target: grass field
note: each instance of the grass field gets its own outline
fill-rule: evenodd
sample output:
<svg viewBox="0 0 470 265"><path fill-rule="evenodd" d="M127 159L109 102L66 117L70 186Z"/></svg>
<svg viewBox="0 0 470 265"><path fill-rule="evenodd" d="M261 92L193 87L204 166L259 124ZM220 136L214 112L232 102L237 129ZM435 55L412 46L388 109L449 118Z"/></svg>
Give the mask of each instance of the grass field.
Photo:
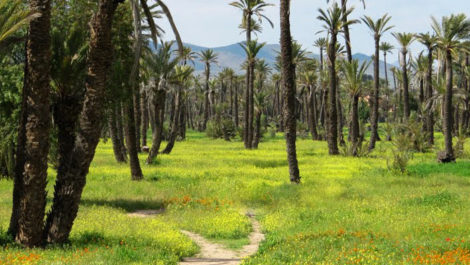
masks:
<svg viewBox="0 0 470 265"><path fill-rule="evenodd" d="M176 264L181 257L194 255L199 249L190 239L180 233L179 229L190 230L232 248L244 246L251 229L249 219L243 214L247 211L254 211L267 236L258 253L243 264L470 264L470 160L462 159L454 164L440 165L435 162L435 153L416 154L408 167L408 174L391 173L387 168L390 143L379 143L377 150L368 158L334 157L328 156L326 142L298 140L298 153L302 185L290 185L289 181L284 141L281 135L261 142L259 150L247 151L239 141L230 142L208 139L203 134L190 132L186 141L178 142L172 154L160 156L156 165L143 165L145 181L131 182L128 166L114 163L111 142L100 144L89 174L79 213L72 232L70 245L28 251L15 246L5 234L10 216L12 181L0 180L0 264ZM129 217L128 213L142 209L158 209L164 207L166 212L156 217L144 219ZM53 192L54 173L51 169L48 190L49 203Z"/></svg>

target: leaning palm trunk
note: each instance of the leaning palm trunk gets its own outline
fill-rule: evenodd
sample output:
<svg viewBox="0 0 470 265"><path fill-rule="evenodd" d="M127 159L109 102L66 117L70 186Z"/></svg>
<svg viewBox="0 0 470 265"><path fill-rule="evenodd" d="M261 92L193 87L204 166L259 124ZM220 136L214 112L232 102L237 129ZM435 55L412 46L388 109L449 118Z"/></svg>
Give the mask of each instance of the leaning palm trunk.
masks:
<svg viewBox="0 0 470 265"><path fill-rule="evenodd" d="M163 128L165 108L166 95L166 91L163 89L158 89L155 94L154 107L153 105L154 111L154 116L155 130L153 131L152 142L152 147L150 150L149 155L146 161L147 164L152 164L158 154L163 137Z"/></svg>
<svg viewBox="0 0 470 265"><path fill-rule="evenodd" d="M46 199L47 170L48 166L47 159L49 148L50 113L49 106L50 80L51 42L50 32L51 0L30 0L30 8L42 15L30 21L26 50L25 92L23 96L27 102L23 107L24 118L20 127L24 126L24 147L19 147L26 149L21 155L22 164L17 169L15 183L20 185L14 188L14 206L9 230L14 233L17 242L27 247L35 247L41 245L43 241L43 230Z"/></svg>
<svg viewBox="0 0 470 265"><path fill-rule="evenodd" d="M138 156L137 145L136 129L135 124L136 124L135 120L135 116L133 103L133 99L131 97L125 105L126 115L125 124L125 128L127 148L129 153L129 159L130 163L131 175L132 180L139 180L143 179L143 176Z"/></svg>
<svg viewBox="0 0 470 265"><path fill-rule="evenodd" d="M97 14L93 16L91 23L91 31L88 59L88 71L85 85L86 89L85 98L79 122L80 127L75 140L75 146L66 167L61 175L58 174L55 187L52 207L47 217L45 229L45 236L47 241L51 243L62 243L67 241L74 221L77 214L82 193L85 183L90 164L93 159L96 147L99 141L101 129L98 125L103 117L105 92L107 75L112 59L111 27L112 27L113 16L118 5L122 1L118 0L100 0Z"/></svg>
<svg viewBox="0 0 470 265"><path fill-rule="evenodd" d="M295 75L294 66L292 62L292 39L290 29L290 0L280 0L281 39L281 54L282 76L282 83L284 90L283 96L284 98L284 110L285 132L287 156L289 166L290 180L293 183L300 183L300 177L296 149L296 126L297 122L295 113L296 103Z"/></svg>
<svg viewBox="0 0 470 265"><path fill-rule="evenodd" d="M181 110L181 91L176 91L175 96L174 102L175 112L172 118L171 125L171 130L169 136L167 145L163 151L161 152L164 154L170 154L174 146L177 136L178 136L179 122Z"/></svg>

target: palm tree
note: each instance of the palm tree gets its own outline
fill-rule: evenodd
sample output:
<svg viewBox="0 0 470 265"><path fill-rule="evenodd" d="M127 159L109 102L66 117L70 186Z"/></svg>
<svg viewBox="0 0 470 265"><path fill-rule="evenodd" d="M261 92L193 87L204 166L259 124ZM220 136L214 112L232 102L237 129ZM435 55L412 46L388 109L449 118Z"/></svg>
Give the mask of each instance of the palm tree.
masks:
<svg viewBox="0 0 470 265"><path fill-rule="evenodd" d="M218 57L218 55L212 49L209 49L202 51L198 54L200 58L201 62L205 64L205 96L204 113L203 130L205 130L210 114L209 92L210 90L209 85L211 66L211 64L217 63Z"/></svg>
<svg viewBox="0 0 470 265"><path fill-rule="evenodd" d="M365 74L371 62L363 62L360 66L359 61L355 59L351 62L343 62L342 66L342 70L344 75L344 84L352 99L352 103L351 122L352 122L350 136L351 134L351 140L353 144L353 154L357 156L357 146L359 143L359 125L358 106L359 98L361 94L363 87L363 82Z"/></svg>
<svg viewBox="0 0 470 265"><path fill-rule="evenodd" d="M320 14L317 18L325 24L323 26L330 36L328 51L328 60L329 77L328 108L329 108L327 121L328 132L327 134L329 151L330 155L338 155L339 153L338 147L337 112L337 78L336 63L337 41L338 34L340 33L346 24L352 24L358 22L354 20L343 22L342 17L344 15L349 15L352 11L351 9L343 14L337 3L335 3L326 11L319 9Z"/></svg>
<svg viewBox="0 0 470 265"><path fill-rule="evenodd" d="M256 40L239 45L244 49L247 56L247 69L249 69L247 72L249 79L248 86L246 87L245 102L245 113L244 140L245 148L250 149L252 148L253 138L253 134L254 102L254 81L255 77L254 75L254 71L256 60L257 55L260 51L265 45L265 43L260 43Z"/></svg>
<svg viewBox="0 0 470 265"><path fill-rule="evenodd" d="M20 41L24 38L14 37L14 34L23 27L27 25L31 20L37 18L40 14L39 12L35 12L35 10L30 11L22 7L24 6L23 1L19 0L0 0L0 50L6 48L8 44Z"/></svg>
<svg viewBox="0 0 470 265"><path fill-rule="evenodd" d="M50 93L50 71L51 55L50 51L51 43L50 29L51 9L51 0L30 0L30 9L39 15L29 19L29 32L26 46L25 81L23 95L23 103L18 136L18 144L21 144L24 151L17 155L17 165L15 175L15 184L13 194L13 209L9 231L15 238L17 242L29 248L41 246L43 239L44 218L46 203L46 192L49 144L50 117L49 101ZM10 35L7 30L0 36L5 39Z"/></svg>
<svg viewBox="0 0 470 265"><path fill-rule="evenodd" d="M193 66L197 57L197 53L193 51L192 50L190 47L186 46L185 45L183 49L183 53L180 57L180 58L183 63L183 65L185 65L189 62L193 64Z"/></svg>
<svg viewBox="0 0 470 265"><path fill-rule="evenodd" d="M255 117L255 124L253 140L252 148L257 150L261 137L261 121L262 115L266 108L268 97L267 93L263 91L259 91L254 95Z"/></svg>
<svg viewBox="0 0 470 265"><path fill-rule="evenodd" d="M316 101L316 89L318 78L318 76L314 68L309 70L302 72L299 77L299 81L302 87L306 89L309 93L308 95L308 99L309 121L309 125L313 140L319 140L319 136L317 130L317 117L316 108L317 110Z"/></svg>
<svg viewBox="0 0 470 265"><path fill-rule="evenodd" d="M372 113L371 122L371 135L370 139L369 150L371 150L375 148L376 141L379 140L378 130L379 110L379 103L380 81L379 70L380 48L380 40L383 34L391 29L394 26L389 26L387 25L391 19L391 18L387 13L380 18L375 21L369 16L364 16L361 20L365 23L372 33L374 38L375 44L374 67L374 92Z"/></svg>
<svg viewBox="0 0 470 265"><path fill-rule="evenodd" d="M392 33L401 46L402 61L401 66L402 66L403 84L403 89L404 111L404 116L405 120L408 120L410 113L409 86L408 71L408 63L406 58L407 52L408 54L408 49L411 44L415 39L415 35L411 33Z"/></svg>
<svg viewBox="0 0 470 265"><path fill-rule="evenodd" d="M390 85L388 76L387 61L387 54L390 54L394 48L390 43L386 42L382 42L380 45L380 49L383 53L384 59L384 64L385 78L387 89Z"/></svg>
<svg viewBox="0 0 470 265"><path fill-rule="evenodd" d="M463 13L458 15L452 15L449 17L443 17L441 24L434 18L432 18L432 25L437 37L437 46L445 53L446 71L446 90L443 126L445 145L445 149L444 153L440 154L438 158L441 162L451 162L455 160L452 143L452 129L453 125L452 116L453 76L453 56L462 46L461 38L467 37L470 32L470 21Z"/></svg>
<svg viewBox="0 0 470 265"><path fill-rule="evenodd" d="M124 104L126 112L125 119L126 141L129 154L129 158L131 173L131 180L143 180L143 174L140 165L138 154L140 150L140 124L141 120L140 111L140 97L138 81L140 69L140 60L143 46L142 27L141 22L139 1L135 0L131 0L130 3L133 16L134 36L133 50L134 56L131 71L129 77L130 96L127 99Z"/></svg>
<svg viewBox="0 0 470 265"><path fill-rule="evenodd" d="M300 183L300 176L296 151L296 114L295 116L296 103L295 72L292 57L292 39L290 29L290 0L280 0L280 27L281 35L280 39L281 51L282 84L284 88L283 98L284 96L284 112L285 132L287 155L291 183Z"/></svg>
<svg viewBox="0 0 470 265"><path fill-rule="evenodd" d="M169 83L174 86L175 90L175 113L171 122L171 130L169 134L168 142L166 148L162 152L163 154L167 154L171 153L175 143L178 134L179 122L182 107L182 102L183 92L189 87L192 76L194 69L189 66L185 65L183 66L176 66L172 74L169 78Z"/></svg>
<svg viewBox="0 0 470 265"><path fill-rule="evenodd" d="M163 136L163 129L165 108L166 96L168 87L167 82L171 73L179 62L179 58L173 56L172 48L173 42L166 42L158 48L155 54L151 53L145 57L146 65L150 68L155 80L155 87L148 92L153 111L154 121L151 122L156 125L156 127L152 136L152 147L150 150L146 163L151 165L158 154Z"/></svg>
<svg viewBox="0 0 470 265"><path fill-rule="evenodd" d="M252 39L251 35L253 31L261 31L261 24L264 19L273 27L273 24L270 19L263 14L266 8L272 6L272 4L268 4L263 0L238 0L229 4L241 10L243 12L241 27L246 34L246 46L248 46ZM253 77L251 75L254 71L254 64L248 66L245 77L245 81L248 94L247 100L248 107L245 107L248 113L245 113L245 123L244 134L245 148L251 148L253 135L253 113L254 109L253 102L253 90L249 91L252 86L249 82L253 83ZM257 17L259 24L254 20L253 16ZM246 60L250 60L248 56Z"/></svg>
<svg viewBox="0 0 470 265"><path fill-rule="evenodd" d="M63 243L67 241L75 219L77 214L82 193L86 181L86 177L97 145L101 134L101 127L95 125L100 124L104 111L104 96L109 67L112 60L112 53L111 32L113 17L117 7L123 0L100 0L98 6L98 10L91 20L90 25L91 29L88 55L87 59L88 71L85 84L86 92L79 122L80 129L77 134L75 142L76 144L67 164L67 168L62 175L57 175L54 193L54 197L52 207L47 217L44 235L48 243Z"/></svg>

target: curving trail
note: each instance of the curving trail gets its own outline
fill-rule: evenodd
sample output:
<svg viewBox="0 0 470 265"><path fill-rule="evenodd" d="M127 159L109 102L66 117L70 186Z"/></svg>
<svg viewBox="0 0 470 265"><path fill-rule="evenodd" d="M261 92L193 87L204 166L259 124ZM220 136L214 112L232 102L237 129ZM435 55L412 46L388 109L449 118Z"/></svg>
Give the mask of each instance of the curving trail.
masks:
<svg viewBox="0 0 470 265"><path fill-rule="evenodd" d="M236 251L228 249L221 245L222 244L213 243L198 234L182 230L181 232L193 240L200 248L200 253L193 257L184 258L179 264L182 265L237 265L241 263L243 259L255 254L259 250L259 245L265 238L264 234L261 231L261 226L251 213L247 214L251 221L253 230L249 236L249 244L244 246L241 250ZM145 218L164 213L164 209L159 210L140 210L127 215L131 217Z"/></svg>
<svg viewBox="0 0 470 265"><path fill-rule="evenodd" d="M199 246L201 250L197 256L188 258L184 258L180 265L233 265L240 264L243 259L252 255L258 251L259 245L264 239L264 234L261 233L260 224L251 216L249 216L252 222L253 230L249 237L250 243L238 251L230 250L219 244L210 242L200 235L186 231L181 231L186 235L192 239Z"/></svg>

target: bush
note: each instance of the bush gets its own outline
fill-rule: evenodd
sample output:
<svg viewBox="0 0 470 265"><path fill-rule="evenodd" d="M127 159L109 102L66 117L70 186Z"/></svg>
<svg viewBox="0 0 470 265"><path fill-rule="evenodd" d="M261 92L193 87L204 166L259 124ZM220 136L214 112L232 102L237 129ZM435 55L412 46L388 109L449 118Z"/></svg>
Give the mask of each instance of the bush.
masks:
<svg viewBox="0 0 470 265"><path fill-rule="evenodd" d="M393 147L392 152L393 156L392 157L392 161L391 166L387 158L387 165L390 170L397 171L403 174L406 173L406 169L409 162L413 157L413 142L406 131L399 131L395 136L392 142Z"/></svg>
<svg viewBox="0 0 470 265"><path fill-rule="evenodd" d="M362 157L366 157L370 153L367 142L359 142L355 144L351 142L347 141L342 145L341 146L341 150L340 148L341 155L346 156Z"/></svg>
<svg viewBox="0 0 470 265"><path fill-rule="evenodd" d="M297 125L297 136L302 139L304 139L308 138L309 131L308 130L308 126L304 123L298 122Z"/></svg>
<svg viewBox="0 0 470 265"><path fill-rule="evenodd" d="M225 114L226 105L217 106L215 115L207 124L206 132L207 136L216 139L224 139L229 141L236 136L237 130L233 121L229 116Z"/></svg>
<svg viewBox="0 0 470 265"><path fill-rule="evenodd" d="M454 146L454 154L455 158L463 158L465 154L464 145L465 147L466 138L467 138L465 133L461 132L460 132L457 138L457 141L455 145Z"/></svg>

